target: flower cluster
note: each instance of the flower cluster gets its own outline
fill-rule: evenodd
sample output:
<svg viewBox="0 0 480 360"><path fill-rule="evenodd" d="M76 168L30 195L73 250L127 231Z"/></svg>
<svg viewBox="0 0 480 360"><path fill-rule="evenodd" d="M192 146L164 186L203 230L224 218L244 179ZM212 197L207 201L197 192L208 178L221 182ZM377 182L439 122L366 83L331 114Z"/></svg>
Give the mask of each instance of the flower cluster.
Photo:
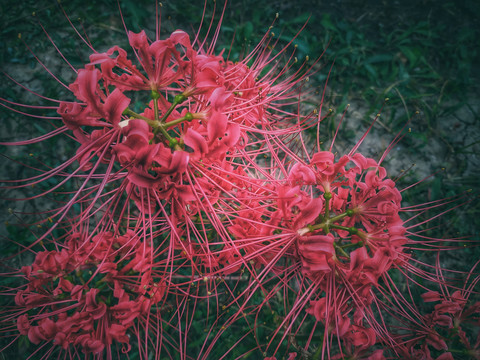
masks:
<svg viewBox="0 0 480 360"><path fill-rule="evenodd" d="M21 270L27 281L26 289L16 292L15 304L25 309L24 313L17 318L17 326L20 334L27 335L32 344L39 344L43 341L50 341L66 350L71 345L79 347L83 352L98 354L115 341L130 348L128 331L138 319L149 313L151 308L161 302L166 290L165 281L160 278L152 278L152 268L151 247L136 240L132 231L119 237L111 233L101 233L88 240L84 239L84 234L78 233L69 237L61 250L44 251L38 252L32 266L24 266Z"/></svg>
<svg viewBox="0 0 480 360"><path fill-rule="evenodd" d="M449 239L418 240L402 212L415 211L414 218L433 208L441 206L441 202L417 207L402 208L402 194L381 164L388 151L378 161L356 152L361 141L347 154L336 159L332 149L322 150L318 137L315 149L308 149L305 128L319 126L325 115L317 110L302 116L299 104L310 95L301 85L315 71L291 59L281 68L277 61L287 47L277 53L269 35L242 61L234 62L181 30L176 30L163 40L150 41L145 31L128 33L128 40L137 60L117 45L103 53L94 52L69 87L74 101L58 100L55 109L63 125L57 133L67 132L79 147L67 162L32 179L34 183L61 177L50 193L66 183L73 187L68 199L48 220L54 224L26 249L36 252L33 263L7 275L23 279L23 284L3 292L14 297L14 315L0 318L35 345L50 344L57 357L78 358L79 351L95 358L114 358L115 348L127 354L135 348L140 358L176 357L205 359L213 357L222 336L236 341L225 344L225 356L250 334L254 338L252 348L271 360L283 353L289 357L381 360L401 354L411 358L433 358L429 355L416 356L420 350L427 354L429 345L439 352L439 360L452 358L449 346L434 327L443 326L456 332L471 355L478 352L458 324L478 311L478 303L464 310L471 289L445 296L430 290L423 299L440 302L432 314L422 315L412 299L404 296L394 280L401 277L430 282L449 291L451 287L442 277L423 270L411 255L425 244L442 243ZM192 334L199 325L205 326L203 340ZM240 336L230 329L241 323L244 327ZM396 320L408 325L396 326Z"/></svg>
<svg viewBox="0 0 480 360"><path fill-rule="evenodd" d="M371 305L375 300L373 289L379 287L379 280L386 278L389 270L407 264L410 256L404 252L408 240L403 220L398 216L401 209L401 195L394 182L386 177L386 170L375 161L360 154L346 155L335 161L334 154L329 151L321 151L312 155L308 162L298 161L285 171L286 177L261 191L257 191L258 197L246 204L244 209L237 212L238 216L229 230L235 235L237 244L247 254L264 265L276 258L278 273L282 261L290 267L296 263L303 281L311 281L308 298L304 300L306 312L312 315L335 335L344 341L346 347L354 347L357 354L371 348L377 341L376 333L370 325L373 321ZM290 233L289 237L280 239L274 236L280 234ZM243 245L243 238L251 238L251 245ZM253 244L258 244L258 239L262 239L261 245L251 249ZM273 195L267 197L266 191ZM282 253L282 258L275 257Z"/></svg>
<svg viewBox="0 0 480 360"><path fill-rule="evenodd" d="M471 337L467 328L474 329L471 333L478 332L480 325L480 302L476 302L472 304L469 300L470 293L466 288L449 293L441 294L437 291L432 291L422 294L422 297L425 302L436 302L434 309L431 313L425 315L425 331L420 331L416 330L417 338L409 340L409 345L405 352L416 353L428 359L432 358L431 351L446 351L438 359L443 360L454 359L453 353L449 351L452 347L446 342L456 342L463 345L464 349L462 353L465 357L476 358L480 358L480 335ZM442 332L445 336L441 336Z"/></svg>
<svg viewBox="0 0 480 360"><path fill-rule="evenodd" d="M270 74L259 79L261 66L250 68L243 62L233 63L223 58L192 47L189 36L183 31L177 29L168 39L149 42L145 32L128 34L130 44L141 62L141 70L129 60L125 50L116 46L104 53L95 53L90 56L90 63L80 70L74 83L69 86L76 99L75 103L61 101L58 111L66 127L72 131L80 145L76 155L83 171L93 169L96 157L102 162L118 164L127 180L127 191L141 209L152 209L157 201L175 199L183 209L188 205L195 210L200 186L203 196L215 197L217 191L209 192L205 183L212 182L205 170L226 172L239 151L247 146L249 139L247 133L270 128L275 119L265 115L270 105L289 95L272 88L275 78ZM138 113L129 108L136 93L141 98L149 97L148 106ZM200 166L203 174L193 171ZM104 174L113 177L111 173Z"/></svg>

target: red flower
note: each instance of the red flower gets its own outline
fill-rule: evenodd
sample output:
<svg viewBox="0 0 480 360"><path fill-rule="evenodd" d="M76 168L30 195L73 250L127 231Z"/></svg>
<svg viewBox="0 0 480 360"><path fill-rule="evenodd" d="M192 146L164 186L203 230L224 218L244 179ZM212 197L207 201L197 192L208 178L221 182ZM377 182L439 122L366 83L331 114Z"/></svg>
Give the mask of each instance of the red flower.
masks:
<svg viewBox="0 0 480 360"><path fill-rule="evenodd" d="M129 339L128 333L138 318L150 313L151 307L160 302L166 294L166 286L158 277L154 279L151 274L153 257L149 246L141 242L130 230L125 236L115 236L110 232L100 233L89 239L84 234L74 234L69 238L62 251L39 252L32 266L22 269L28 282L25 289L18 292L15 301L18 307L29 311L29 315L23 314L17 318L17 327L20 333L28 336L30 341L35 344L52 341L66 350L70 346L79 346L83 352L98 354L112 345L112 340L128 345ZM114 289L110 289L110 283L114 284Z"/></svg>

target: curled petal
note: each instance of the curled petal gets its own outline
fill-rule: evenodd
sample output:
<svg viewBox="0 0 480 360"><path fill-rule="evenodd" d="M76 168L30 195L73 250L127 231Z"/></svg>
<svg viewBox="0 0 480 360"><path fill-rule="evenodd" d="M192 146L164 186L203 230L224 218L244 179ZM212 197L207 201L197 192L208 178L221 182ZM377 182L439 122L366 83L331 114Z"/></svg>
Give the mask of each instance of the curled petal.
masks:
<svg viewBox="0 0 480 360"><path fill-rule="evenodd" d="M352 341L353 345L362 349L367 349L375 344L376 338L375 331L371 328L365 328L361 326L353 325L352 328L353 330L349 337Z"/></svg>
<svg viewBox="0 0 480 360"><path fill-rule="evenodd" d="M230 103L233 101L233 95L231 92L227 92L224 87L217 87L212 93L209 99L209 100L212 105L214 110L217 111L221 111L231 104Z"/></svg>
<svg viewBox="0 0 480 360"><path fill-rule="evenodd" d="M241 134L240 127L238 124L230 124L227 129L225 135L223 139L224 144L229 147L231 147L237 144Z"/></svg>
<svg viewBox="0 0 480 360"><path fill-rule="evenodd" d="M432 346L437 350L448 350L448 347L445 341L436 333L433 333L433 332L429 334L426 339L427 343Z"/></svg>
<svg viewBox="0 0 480 360"><path fill-rule="evenodd" d="M108 336L114 340L115 340L121 343L124 343L128 344L129 342L129 338L126 334L126 332L127 328L125 326L117 324L111 324L107 331L108 331Z"/></svg>
<svg viewBox="0 0 480 360"><path fill-rule="evenodd" d="M57 112L62 118L63 121L67 128L71 130L75 130L82 126L105 126L105 123L97 118L90 116L88 111L85 107L78 103L65 102L61 102Z"/></svg>
<svg viewBox="0 0 480 360"><path fill-rule="evenodd" d="M352 251L350 255L350 271L354 271L355 269L359 269L363 268L363 265L365 261L369 259L369 257L366 248L363 246Z"/></svg>
<svg viewBox="0 0 480 360"><path fill-rule="evenodd" d="M208 122L207 127L208 134L210 142L214 141L215 140L224 136L227 126L227 122L228 122L227 118L224 114L217 112L213 112Z"/></svg>
<svg viewBox="0 0 480 360"><path fill-rule="evenodd" d="M316 301L312 301L311 304L310 308L307 309L307 313L314 315L317 321L323 321L325 320L326 310L326 298L322 298Z"/></svg>
<svg viewBox="0 0 480 360"><path fill-rule="evenodd" d="M334 160L334 154L329 151L322 151L315 153L312 157L310 163L313 164L324 163L333 164Z"/></svg>
<svg viewBox="0 0 480 360"><path fill-rule="evenodd" d="M157 185L159 180L155 177L144 171L140 169L134 168L129 172L128 176L128 180L133 184L141 188L155 188Z"/></svg>
<svg viewBox="0 0 480 360"><path fill-rule="evenodd" d="M430 302L439 301L442 299L440 295L437 291L430 291L428 292L421 295L421 296L425 303L426 302Z"/></svg>
<svg viewBox="0 0 480 360"><path fill-rule="evenodd" d="M87 104L87 107L100 114L102 113L101 107L100 98L97 93L97 87L99 80L102 76L100 71L97 69L91 68L93 69L79 69L77 78L74 83L70 85L70 88L76 97Z"/></svg>
<svg viewBox="0 0 480 360"><path fill-rule="evenodd" d="M188 153L184 151L175 151L173 154L170 165L169 170L167 173L184 173L187 168L188 163L189 161L189 157L190 157Z"/></svg>
<svg viewBox="0 0 480 360"><path fill-rule="evenodd" d="M331 268L329 262L330 258L335 254L334 245L333 247L334 238L332 233L325 235L299 236L297 244L298 246L298 251L301 257L303 271L308 275L318 272L330 272Z"/></svg>
<svg viewBox="0 0 480 360"><path fill-rule="evenodd" d="M299 229L309 224L312 224L317 219L323 208L323 198L313 198L300 212L294 224L294 229Z"/></svg>
<svg viewBox="0 0 480 360"><path fill-rule="evenodd" d="M119 89L115 89L107 98L105 102L103 110L104 110L106 119L115 126L118 126L121 118L122 113L129 105L131 100L122 93Z"/></svg>
<svg viewBox="0 0 480 360"><path fill-rule="evenodd" d="M19 316L17 320L17 328L19 331L21 335L27 335L31 326L30 327L30 322L28 319L28 315L26 314L22 314L24 315Z"/></svg>
<svg viewBox="0 0 480 360"><path fill-rule="evenodd" d="M295 163L292 167L290 171L289 178L294 181L299 185L310 185L315 183L316 181L315 173L308 167L299 163Z"/></svg>
<svg viewBox="0 0 480 360"><path fill-rule="evenodd" d="M183 139L185 144L190 147L194 150L194 157L197 158L203 157L208 151L208 145L206 141L202 135L201 135L196 131L189 127Z"/></svg>

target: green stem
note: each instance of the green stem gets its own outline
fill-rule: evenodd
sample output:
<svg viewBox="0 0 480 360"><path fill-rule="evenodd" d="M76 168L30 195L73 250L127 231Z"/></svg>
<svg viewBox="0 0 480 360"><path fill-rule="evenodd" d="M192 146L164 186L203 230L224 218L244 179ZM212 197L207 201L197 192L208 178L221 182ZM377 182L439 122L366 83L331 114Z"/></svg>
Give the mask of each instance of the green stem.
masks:
<svg viewBox="0 0 480 360"><path fill-rule="evenodd" d="M350 248L351 247L358 246L360 244L363 246L363 243L348 243L349 244L341 245L340 247L345 250L346 249Z"/></svg>
<svg viewBox="0 0 480 360"><path fill-rule="evenodd" d="M160 98L160 94L156 90L152 90L151 96L153 100L154 108L154 114L156 123L160 123L159 119L158 100Z"/></svg>
<svg viewBox="0 0 480 360"><path fill-rule="evenodd" d="M333 244L336 251L337 251L347 258L350 259L350 257L348 253L340 246L338 246L334 241L334 244Z"/></svg>
<svg viewBox="0 0 480 360"><path fill-rule="evenodd" d="M182 95L176 95L174 98L174 100L171 106L164 115L160 121L163 123L165 122L168 117L172 112L175 108L176 106L184 102L187 98L186 96Z"/></svg>
<svg viewBox="0 0 480 360"><path fill-rule="evenodd" d="M337 225L331 223L333 223L347 217L354 215L354 214L353 210L349 209L344 213L334 216L328 219L327 215L328 217L327 210L325 216L322 218L327 218L327 220L325 220L318 224L312 225L308 225L309 232L316 231L314 230L322 229L328 233L328 229L330 228L343 229L352 233L353 230L355 232L359 230L355 228L350 228L344 227ZM328 201L326 197L326 206L328 205Z"/></svg>
<svg viewBox="0 0 480 360"><path fill-rule="evenodd" d="M165 113L162 117L163 118L159 119L158 106L158 102L157 102L160 95L157 91L152 91L152 98L154 99L154 103L155 119L159 121L160 125L154 132L154 136L158 134L158 130L163 132L160 128L162 124L165 124L165 122L169 115L172 113L176 106L182 103L187 99L184 95L176 95L173 102L170 107Z"/></svg>
<svg viewBox="0 0 480 360"><path fill-rule="evenodd" d="M337 229L342 230L348 231L349 233L353 235L353 234L357 234L359 230L357 228L353 227L347 227L334 224L331 224L330 227L333 228Z"/></svg>
<svg viewBox="0 0 480 360"><path fill-rule="evenodd" d="M332 195L329 191L325 192L323 196L325 200L325 218L328 218L329 216L329 211L330 213L329 206L331 197L332 199Z"/></svg>
<svg viewBox="0 0 480 360"><path fill-rule="evenodd" d="M328 191L324 193L325 205L325 213L324 217L328 220L324 222L324 230L327 234L330 232L329 227L329 223L330 219L329 218L330 212L329 208L330 202L331 197L332 199L332 194Z"/></svg>
<svg viewBox="0 0 480 360"><path fill-rule="evenodd" d="M146 117L136 113L130 109L128 108L127 108L123 111L123 115L125 115L129 116L133 118L140 119L145 121L153 128L155 128L159 126L159 123Z"/></svg>
<svg viewBox="0 0 480 360"><path fill-rule="evenodd" d="M176 148L174 149L179 150L178 142L175 138L171 137L161 124L160 126L159 126L155 129L154 133L155 135L159 132L156 130L159 130L165 138L169 141L169 146L172 148Z"/></svg>
<svg viewBox="0 0 480 360"><path fill-rule="evenodd" d="M330 222L335 222L340 220L348 216L352 216L353 215L353 211L349 209L346 212L336 216L330 218L329 221Z"/></svg>
<svg viewBox="0 0 480 360"><path fill-rule="evenodd" d="M184 102L187 98L183 95L176 95L172 104L170 107L160 120L159 116L158 103L158 99L160 98L160 94L156 90L152 90L152 97L154 105L155 120L158 125L155 127L153 132L155 138L160 131L163 136L167 139L171 148L175 148L177 150L181 150L178 144L178 141L168 134L165 126L164 128L165 121L171 113L172 113L176 106Z"/></svg>
<svg viewBox="0 0 480 360"><path fill-rule="evenodd" d="M188 121L189 122L193 120L194 118L193 114L189 112L187 112L186 115L170 122L160 125L161 126L164 128L168 128L176 125L179 124L184 121Z"/></svg>

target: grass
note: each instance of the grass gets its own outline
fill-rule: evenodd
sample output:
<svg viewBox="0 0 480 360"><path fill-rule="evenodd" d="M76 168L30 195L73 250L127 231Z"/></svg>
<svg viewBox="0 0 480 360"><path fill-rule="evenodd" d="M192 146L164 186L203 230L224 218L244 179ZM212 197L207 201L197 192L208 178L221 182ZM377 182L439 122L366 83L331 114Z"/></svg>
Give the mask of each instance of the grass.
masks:
<svg viewBox="0 0 480 360"><path fill-rule="evenodd" d="M348 121L354 125L341 131L342 141L353 143L358 137L359 129L365 129L382 106L385 98L391 99L384 108L379 125L372 130L375 137L391 139L411 117L413 131L402 142L401 158L415 158L420 154L426 154L427 162L433 137L444 147L439 158L432 159L434 172L444 165L448 170L414 188L405 195L405 201L413 203L435 200L472 189L472 198L479 195L479 160L480 127L478 96L480 53L475 44L480 31L475 15L480 12L480 5L473 1L418 2L414 1L391 2L387 5L376 1L358 1L336 2L312 8L309 1L291 2L273 0L266 6L258 1L242 0L228 3L218 47L231 52L231 59L238 59L259 40L279 12L273 31L281 44L286 44L308 20L307 26L295 40L297 57L302 60L308 56L311 63L326 49L324 57L318 65L323 67L310 82L321 90L326 80L329 66L334 62L334 68L328 80L327 103L336 113L325 126L326 140L331 137L341 114L350 102L360 109L362 115ZM21 81L34 88L40 86L40 92L47 97L57 98L66 93L41 67L25 45L52 65L59 77L67 83L73 79L59 70L66 65L50 61L56 55L39 25L43 25L73 66L79 67L89 60L85 45L81 47L55 1L7 1L0 3L3 24L0 35L0 62L2 70L19 76ZM73 23L81 32L85 31L97 49L104 50L115 44L126 46L126 38L115 1L73 1L65 2L64 6ZM480 225L480 206L478 201L471 201L447 216L449 225L432 229L431 236L466 236L478 240ZM191 24L199 24L204 5L185 1L166 1L161 8L165 34L179 28L191 31ZM144 28L154 32L153 1L122 0L121 5L127 27L135 31ZM23 138L52 129L48 123L33 123L1 108L2 139ZM15 160L35 164L40 158L50 167L60 160L47 153L49 148L59 148L54 140L13 152L3 147L1 151ZM4 219L11 223L2 229L8 238L31 242L34 230L10 225L19 221L14 215L5 213ZM12 100L24 99L27 103L37 101L5 79L0 85L0 96ZM2 170L21 178L32 174L11 164ZM402 186L419 180L414 169L399 182ZM6 254L14 254L19 248L5 241L1 249ZM472 259L480 258L479 248L474 248L466 255ZM206 12L207 24L214 5L209 1ZM454 267L466 259L450 260ZM35 212L41 207L38 203L28 210ZM232 345L236 340L234 335L225 344ZM73 151L66 142L62 150ZM197 333L203 333L203 325L198 325ZM217 13L222 2L217 1ZM4 208L17 205L8 203Z"/></svg>

